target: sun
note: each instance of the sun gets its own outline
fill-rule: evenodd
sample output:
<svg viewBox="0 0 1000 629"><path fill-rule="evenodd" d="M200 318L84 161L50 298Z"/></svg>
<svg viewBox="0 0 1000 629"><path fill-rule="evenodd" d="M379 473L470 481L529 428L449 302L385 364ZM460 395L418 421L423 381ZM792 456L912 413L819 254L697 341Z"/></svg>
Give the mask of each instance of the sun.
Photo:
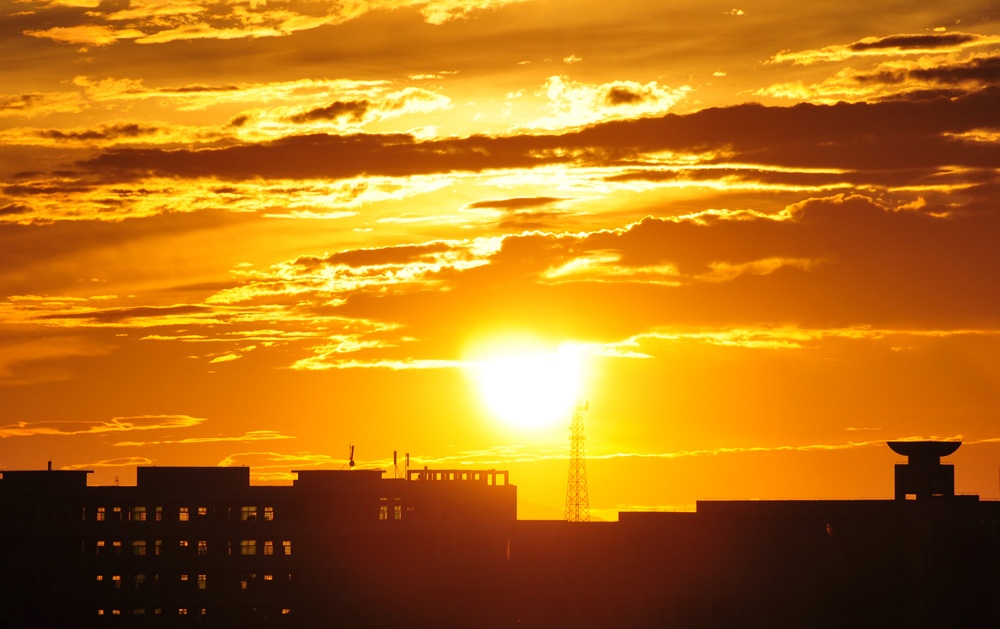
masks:
<svg viewBox="0 0 1000 629"><path fill-rule="evenodd" d="M481 393L492 413L505 422L522 426L533 427L546 426L567 416L580 396L582 371L582 359L581 352L569 346L564 346L554 351L510 351L476 361L475 372Z"/></svg>

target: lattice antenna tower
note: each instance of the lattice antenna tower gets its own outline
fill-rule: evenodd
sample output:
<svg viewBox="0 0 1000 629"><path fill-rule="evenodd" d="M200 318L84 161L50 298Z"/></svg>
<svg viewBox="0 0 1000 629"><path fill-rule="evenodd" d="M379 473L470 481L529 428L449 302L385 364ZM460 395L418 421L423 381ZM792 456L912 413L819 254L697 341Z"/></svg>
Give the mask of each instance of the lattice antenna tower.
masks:
<svg viewBox="0 0 1000 629"><path fill-rule="evenodd" d="M590 522L588 487L586 474L585 443L583 413L589 409L589 401L580 401L575 408L570 428L570 458L565 509L565 520L572 522Z"/></svg>

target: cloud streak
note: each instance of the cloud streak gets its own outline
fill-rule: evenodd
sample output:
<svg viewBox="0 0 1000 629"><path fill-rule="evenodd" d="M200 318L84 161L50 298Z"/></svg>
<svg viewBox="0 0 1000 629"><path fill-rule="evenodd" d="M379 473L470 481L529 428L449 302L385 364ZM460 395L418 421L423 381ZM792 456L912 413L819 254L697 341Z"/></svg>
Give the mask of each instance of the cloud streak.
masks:
<svg viewBox="0 0 1000 629"><path fill-rule="evenodd" d="M152 430L190 428L203 423L205 419L182 415L141 415L129 417L117 417L104 421L99 420L87 421L23 421L0 426L0 438L39 436L58 436L87 435Z"/></svg>
<svg viewBox="0 0 1000 629"><path fill-rule="evenodd" d="M283 434L279 431L268 430L249 431L242 435L227 436L194 437L172 440L140 441L130 441L116 442L112 446L121 447L142 447L156 445L193 444L235 442L248 442L272 440L294 439L295 437Z"/></svg>

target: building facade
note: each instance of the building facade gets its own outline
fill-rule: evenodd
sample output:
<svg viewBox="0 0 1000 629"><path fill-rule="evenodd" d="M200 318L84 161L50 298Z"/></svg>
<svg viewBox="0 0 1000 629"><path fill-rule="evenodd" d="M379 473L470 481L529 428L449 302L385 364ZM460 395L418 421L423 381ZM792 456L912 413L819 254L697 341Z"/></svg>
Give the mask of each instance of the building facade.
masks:
<svg viewBox="0 0 1000 629"><path fill-rule="evenodd" d="M292 486L251 486L248 468L139 467L135 487L86 486L86 471L4 471L0 486L0 616L16 628L94 625L309 626L332 617L363 626L381 626L388 615L408 613L407 605L424 604L438 592L465 582L466 571L505 561L510 527L516 519L516 488L509 484L506 471L414 470L407 479L383 479L381 470L301 471ZM413 585L413 574L429 572L438 577ZM451 605L434 613L457 614Z"/></svg>

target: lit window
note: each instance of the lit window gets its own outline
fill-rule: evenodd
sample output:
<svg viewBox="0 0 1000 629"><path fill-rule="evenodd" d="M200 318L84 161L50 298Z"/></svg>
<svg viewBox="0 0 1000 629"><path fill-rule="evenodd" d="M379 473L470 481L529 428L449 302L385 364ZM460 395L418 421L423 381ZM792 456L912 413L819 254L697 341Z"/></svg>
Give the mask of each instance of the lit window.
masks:
<svg viewBox="0 0 1000 629"><path fill-rule="evenodd" d="M116 589L121 589L121 576L119 575L112 575L112 580Z"/></svg>
<svg viewBox="0 0 1000 629"><path fill-rule="evenodd" d="M241 540L241 555L256 555L256 540Z"/></svg>
<svg viewBox="0 0 1000 629"><path fill-rule="evenodd" d="M131 519L134 521L146 521L146 506L137 506L133 507Z"/></svg>
<svg viewBox="0 0 1000 629"><path fill-rule="evenodd" d="M379 520L388 520L388 505L384 502L379 506ZM388 499L382 497L381 501L385 501Z"/></svg>
<svg viewBox="0 0 1000 629"><path fill-rule="evenodd" d="M396 520L401 520L402 518L402 506L400 505L395 505L394 508L393 515L393 519Z"/></svg>
<svg viewBox="0 0 1000 629"><path fill-rule="evenodd" d="M180 579L183 583L184 582L188 581L188 575L186 574L182 574L180 575Z"/></svg>
<svg viewBox="0 0 1000 629"><path fill-rule="evenodd" d="M160 555L162 551L162 540L155 540L154 545L154 555Z"/></svg>
<svg viewBox="0 0 1000 629"><path fill-rule="evenodd" d="M201 608L200 610L200 614L202 615L206 615L207 611L207 609L205 608Z"/></svg>
<svg viewBox="0 0 1000 629"><path fill-rule="evenodd" d="M245 579L241 579L240 584L241 589L245 590L248 586L248 581Z"/></svg>
<svg viewBox="0 0 1000 629"><path fill-rule="evenodd" d="M135 589L141 589L145 583L145 574L137 574L134 579L134 583Z"/></svg>
<svg viewBox="0 0 1000 629"><path fill-rule="evenodd" d="M188 507L180 507L179 510L178 521L189 521L189 511Z"/></svg>
<svg viewBox="0 0 1000 629"><path fill-rule="evenodd" d="M99 581L103 581L103 575L96 575L96 580Z"/></svg>
<svg viewBox="0 0 1000 629"><path fill-rule="evenodd" d="M198 515L201 516L206 516L207 514L207 507L198 507Z"/></svg>
<svg viewBox="0 0 1000 629"><path fill-rule="evenodd" d="M99 614L97 615L104 615L104 611L103 609L99 609L97 613Z"/></svg>
<svg viewBox="0 0 1000 629"><path fill-rule="evenodd" d="M120 541L113 541L112 544L113 547L116 555L121 555L122 551L122 542Z"/></svg>
<svg viewBox="0 0 1000 629"><path fill-rule="evenodd" d="M207 540L198 540L197 553L199 556L203 556L207 555Z"/></svg>
<svg viewBox="0 0 1000 629"><path fill-rule="evenodd" d="M292 543L289 539L282 542L284 554L287 555L291 555L292 551Z"/></svg>
<svg viewBox="0 0 1000 629"><path fill-rule="evenodd" d="M96 553L97 555L101 555L105 546L105 541L103 540L98 540L96 543Z"/></svg>
<svg viewBox="0 0 1000 629"><path fill-rule="evenodd" d="M105 521L106 517L105 507L97 507L96 520L98 521Z"/></svg>
<svg viewBox="0 0 1000 629"><path fill-rule="evenodd" d="M274 518L274 511L273 507L265 506L264 509L264 521L272 521Z"/></svg>
<svg viewBox="0 0 1000 629"><path fill-rule="evenodd" d="M291 611L290 608L283 608L281 612L284 615L290 614Z"/></svg>
<svg viewBox="0 0 1000 629"><path fill-rule="evenodd" d="M112 609L112 615L120 615L121 613L122 612L118 609L114 609L113 611Z"/></svg>
<svg viewBox="0 0 1000 629"><path fill-rule="evenodd" d="M146 540L134 540L132 543L132 554L138 556L142 556L146 555Z"/></svg>
<svg viewBox="0 0 1000 629"><path fill-rule="evenodd" d="M264 545L263 552L264 555L274 555L273 541L264 541Z"/></svg>
<svg viewBox="0 0 1000 629"><path fill-rule="evenodd" d="M155 521L160 522L158 521L162 521L162 507L158 506L156 507L155 508Z"/></svg>
<svg viewBox="0 0 1000 629"><path fill-rule="evenodd" d="M207 585L207 575L203 574L199 574L197 577L197 588L201 590L206 589Z"/></svg>
<svg viewBox="0 0 1000 629"><path fill-rule="evenodd" d="M241 509L241 521L256 521L257 515L257 506L243 506Z"/></svg>
<svg viewBox="0 0 1000 629"><path fill-rule="evenodd" d="M267 581L272 581L273 579L273 575L271 574L265 574L264 576L264 580Z"/></svg>
<svg viewBox="0 0 1000 629"><path fill-rule="evenodd" d="M154 610L154 614L156 615L160 615L162 613L162 609L160 608L155 608Z"/></svg>
<svg viewBox="0 0 1000 629"><path fill-rule="evenodd" d="M187 615L188 611L187 612L187 608L179 608L178 610L178 614L181 615Z"/></svg>
<svg viewBox="0 0 1000 629"><path fill-rule="evenodd" d="M186 549L189 545L189 544L188 540L179 540L179 548L184 549Z"/></svg>

